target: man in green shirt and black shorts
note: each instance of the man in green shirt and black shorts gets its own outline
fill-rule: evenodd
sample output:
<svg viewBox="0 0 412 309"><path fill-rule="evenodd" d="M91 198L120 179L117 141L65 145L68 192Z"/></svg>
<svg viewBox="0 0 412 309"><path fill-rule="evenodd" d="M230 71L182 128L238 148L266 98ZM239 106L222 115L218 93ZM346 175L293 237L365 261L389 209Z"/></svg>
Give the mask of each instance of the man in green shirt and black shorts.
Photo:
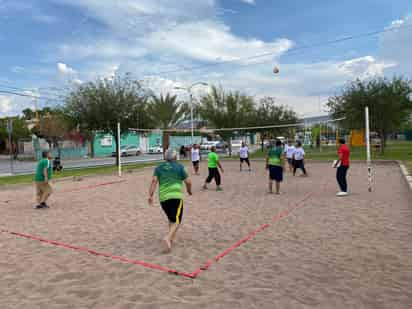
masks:
<svg viewBox="0 0 412 309"><path fill-rule="evenodd" d="M273 181L277 182L276 183L276 194L280 194L280 184L283 180L284 162L284 152L282 147L282 143L279 139L276 142L276 147L272 147L269 151L268 155L266 159L266 167L269 171L269 192L267 193L273 194Z"/></svg>
<svg viewBox="0 0 412 309"><path fill-rule="evenodd" d="M155 170L150 188L148 201L150 205L153 205L153 196L156 190L157 185L159 182L159 198L161 206L169 221L169 230L164 240L168 253L171 250L172 244L175 239L177 231L182 221L183 213L183 204L182 183L185 183L188 194L192 196L191 186L191 182L186 171L182 165L176 162L177 153L171 150L166 150L165 157L166 162L160 164Z"/></svg>
<svg viewBox="0 0 412 309"><path fill-rule="evenodd" d="M203 190L207 190L207 184L211 183L212 180L215 179L216 185L216 190L218 191L222 191L221 184L221 176L219 172L219 168L222 173L224 173L224 171L221 164L220 163L219 158L216 152L216 147L212 145L210 153L208 155L208 166L209 174L203 186Z"/></svg>
<svg viewBox="0 0 412 309"><path fill-rule="evenodd" d="M49 208L49 207L46 203L47 199L49 198L53 191L53 190L49 183L52 177L52 167L50 162L52 158L49 151L44 151L42 154L42 159L38 163L35 176L36 192L38 206L35 206L36 209Z"/></svg>

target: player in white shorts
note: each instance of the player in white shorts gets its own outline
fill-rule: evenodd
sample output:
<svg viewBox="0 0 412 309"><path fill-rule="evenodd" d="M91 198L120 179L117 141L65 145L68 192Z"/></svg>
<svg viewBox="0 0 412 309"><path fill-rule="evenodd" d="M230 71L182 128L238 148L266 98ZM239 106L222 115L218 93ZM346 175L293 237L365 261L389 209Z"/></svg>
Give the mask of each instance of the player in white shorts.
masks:
<svg viewBox="0 0 412 309"><path fill-rule="evenodd" d="M290 140L289 140L287 145L285 145L285 149L284 151L288 164L290 172L292 173L293 171L294 166L293 157L296 147L294 146Z"/></svg>
<svg viewBox="0 0 412 309"><path fill-rule="evenodd" d="M195 175L199 175L200 156L200 149L199 145L195 144L194 144L191 151L191 157L194 170L195 174Z"/></svg>
<svg viewBox="0 0 412 309"><path fill-rule="evenodd" d="M246 142L242 142L242 143L241 147L239 151L240 159L240 171L242 171L242 168L243 162L246 162L249 168L249 171L251 171L251 167L249 159L249 150L245 143Z"/></svg>

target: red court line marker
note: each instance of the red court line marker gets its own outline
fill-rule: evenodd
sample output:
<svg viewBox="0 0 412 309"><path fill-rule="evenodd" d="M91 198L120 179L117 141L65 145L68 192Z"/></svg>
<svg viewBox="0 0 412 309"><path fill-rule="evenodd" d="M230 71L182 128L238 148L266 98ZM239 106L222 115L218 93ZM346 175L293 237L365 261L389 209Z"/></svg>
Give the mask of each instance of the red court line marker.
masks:
<svg viewBox="0 0 412 309"><path fill-rule="evenodd" d="M69 249L76 251L83 252L97 256L101 256L125 263L143 266L143 267L156 270L161 271L180 276L193 279L193 275L185 272L182 272L165 267L156 264L148 263L143 261L137 260L133 260L126 257L112 255L112 254L98 252L94 250L84 247L76 246L52 240L49 240L38 236L21 233L1 229L1 232L20 237L32 240L39 241L51 245L64 248Z"/></svg>
<svg viewBox="0 0 412 309"><path fill-rule="evenodd" d="M204 271L209 269L212 265L216 263L233 251L256 236L259 233L291 214L295 210L304 206L304 202L313 196L314 192L311 192L305 196L302 200L297 202L296 204L291 207L286 209L278 214L272 219L270 223L266 223L262 225L258 228L250 233L216 256L212 259L207 262L202 266L198 269L191 273L193 279L200 275Z"/></svg>
<svg viewBox="0 0 412 309"><path fill-rule="evenodd" d="M101 183L98 184L85 186L72 189L69 189L61 191L59 191L63 193L67 193L74 192L84 190L96 188L98 187L111 185L121 183L126 182L126 180L119 180L121 181L116 181Z"/></svg>

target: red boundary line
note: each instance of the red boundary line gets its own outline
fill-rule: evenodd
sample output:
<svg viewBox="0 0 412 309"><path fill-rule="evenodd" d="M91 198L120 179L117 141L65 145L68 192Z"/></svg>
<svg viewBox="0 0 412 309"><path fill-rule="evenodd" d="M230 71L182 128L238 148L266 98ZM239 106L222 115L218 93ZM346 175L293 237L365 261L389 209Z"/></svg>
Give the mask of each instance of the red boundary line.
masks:
<svg viewBox="0 0 412 309"><path fill-rule="evenodd" d="M191 273L192 277L195 278L200 275L204 271L209 269L213 264L215 264L227 255L239 247L253 238L259 233L263 231L277 222L291 214L295 210L304 206L304 202L313 196L314 192L311 192L305 196L305 198L298 202L293 206L281 212L274 217L272 219L270 223L266 223L262 225L257 229L253 231L216 256L212 259L207 262L202 266L198 269Z"/></svg>
<svg viewBox="0 0 412 309"><path fill-rule="evenodd" d="M83 190L91 189L103 186L107 186L109 185L121 183L126 182L126 180L121 180L119 181L115 181L100 183L98 184L85 186L72 189L69 189L60 191L60 192L65 193L75 192Z"/></svg>
<svg viewBox="0 0 412 309"><path fill-rule="evenodd" d="M16 236L33 240L39 241L47 244L65 248L77 251L88 253L96 256L100 256L123 262L124 263L131 264L140 265L144 267L161 271L181 276L188 278L193 278L192 274L187 273L178 271L161 266L156 264L148 263L143 261L137 260L132 260L128 258L120 256L117 256L110 254L98 252L94 250L83 247L76 246L57 241L50 240L36 236L27 234L14 232L6 230L1 229L1 232L10 234Z"/></svg>
<svg viewBox="0 0 412 309"><path fill-rule="evenodd" d="M38 241L52 245L86 253L91 254L96 256L100 256L123 262L123 263L130 264L140 265L144 267L169 273L188 278L195 279L203 272L219 261L233 251L256 236L258 234L282 219L288 216L295 210L305 206L304 202L313 196L315 192L311 192L304 197L301 201L299 201L294 205L284 210L272 218L271 222L264 224L241 239L206 263L198 269L191 273L183 272L175 270L155 264L145 262L138 260L132 260L128 258L105 253L98 252L94 250L83 247L76 246L57 241L50 240L32 235L0 229L1 232L20 237ZM117 183L120 181L85 187L83 188L95 187Z"/></svg>

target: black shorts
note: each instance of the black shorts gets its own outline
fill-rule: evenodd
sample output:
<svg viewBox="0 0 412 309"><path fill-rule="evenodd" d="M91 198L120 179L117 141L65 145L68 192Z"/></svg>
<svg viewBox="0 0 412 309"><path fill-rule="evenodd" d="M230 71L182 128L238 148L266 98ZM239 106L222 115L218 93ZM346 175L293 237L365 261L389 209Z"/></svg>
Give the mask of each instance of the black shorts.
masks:
<svg viewBox="0 0 412 309"><path fill-rule="evenodd" d="M269 176L271 180L274 180L278 182L282 182L283 180L283 169L281 166L269 165Z"/></svg>
<svg viewBox="0 0 412 309"><path fill-rule="evenodd" d="M240 161L241 163L246 162L248 165L249 163L249 158L240 158Z"/></svg>
<svg viewBox="0 0 412 309"><path fill-rule="evenodd" d="M180 224L182 220L183 214L183 200L181 199L170 199L160 203L163 210L167 216L170 223L176 223Z"/></svg>
<svg viewBox="0 0 412 309"><path fill-rule="evenodd" d="M193 167L198 167L200 162L201 161L192 161Z"/></svg>
<svg viewBox="0 0 412 309"><path fill-rule="evenodd" d="M294 163L294 162L293 158L287 158L288 164L293 165Z"/></svg>

